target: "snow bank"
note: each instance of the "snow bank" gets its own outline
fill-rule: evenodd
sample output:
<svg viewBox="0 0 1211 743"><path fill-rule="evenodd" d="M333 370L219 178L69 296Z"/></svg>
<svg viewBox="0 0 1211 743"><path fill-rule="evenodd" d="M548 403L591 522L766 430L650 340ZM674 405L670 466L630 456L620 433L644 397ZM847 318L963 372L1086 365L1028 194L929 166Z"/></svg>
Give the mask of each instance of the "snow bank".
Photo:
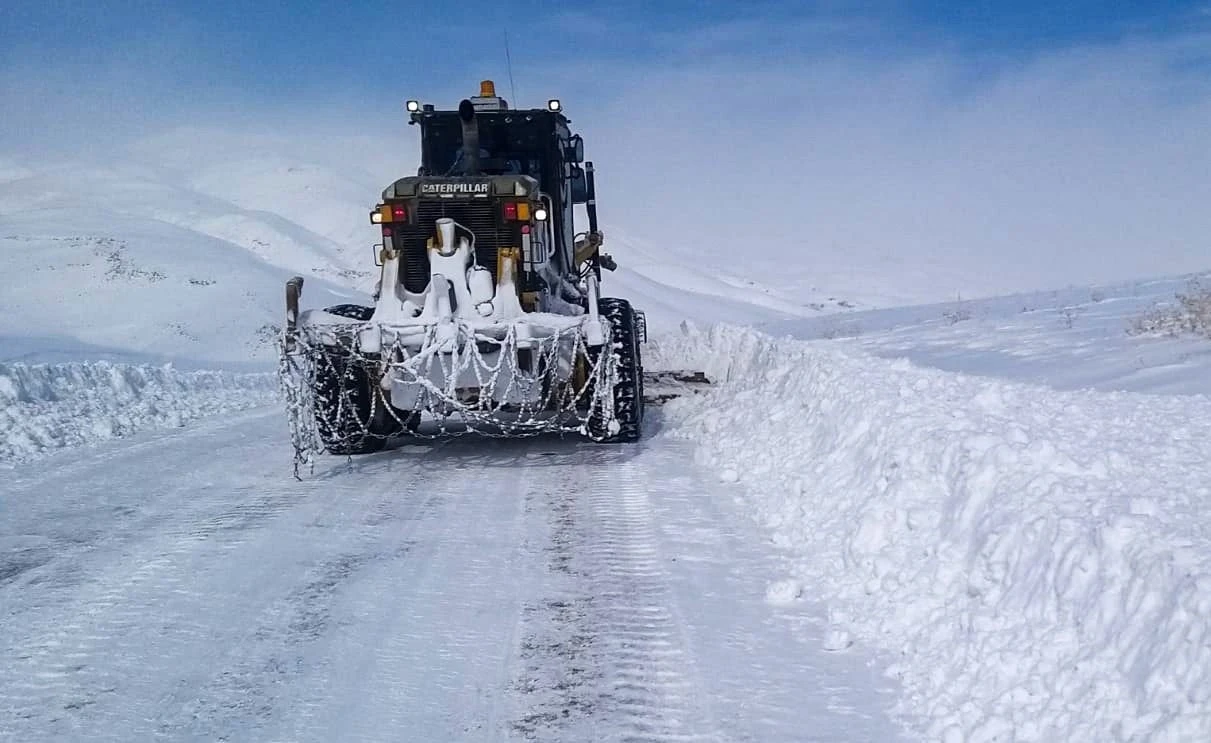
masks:
<svg viewBox="0 0 1211 743"><path fill-rule="evenodd" d="M829 606L828 646L842 649L854 640L888 651L905 692L900 711L933 740L1006 741L1211 740L1211 398L1065 391L936 371L727 327L660 338L648 352L652 367L699 367L720 382L707 396L677 400L667 408L675 433L698 442L698 457L728 479L738 478L755 513L794 557L792 577Z"/></svg>
<svg viewBox="0 0 1211 743"><path fill-rule="evenodd" d="M105 362L81 362L30 366L22 363L0 363L0 466L31 459L61 447L78 445L121 436L152 426L178 426L202 416L247 408L269 402L277 393L276 378L271 374L241 374L213 371L182 372L167 366L128 365Z"/></svg>

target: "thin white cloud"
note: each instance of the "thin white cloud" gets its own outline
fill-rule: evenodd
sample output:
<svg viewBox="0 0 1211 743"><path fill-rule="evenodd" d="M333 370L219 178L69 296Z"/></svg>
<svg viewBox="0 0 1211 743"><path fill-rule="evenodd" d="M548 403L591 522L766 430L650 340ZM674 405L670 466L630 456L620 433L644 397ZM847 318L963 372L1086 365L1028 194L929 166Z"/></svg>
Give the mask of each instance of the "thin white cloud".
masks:
<svg viewBox="0 0 1211 743"><path fill-rule="evenodd" d="M1190 36L1065 50L971 78L960 56L935 55L887 59L878 53L789 54L776 61L685 61L670 68L648 67L616 82L625 92L585 121L601 171L602 211L658 243L706 253L714 262L742 260L748 267L767 262L767 273L776 280L779 261L789 258L834 274L849 266L890 275L910 267L936 277L939 297L1211 268L1211 112L1211 82L1184 69L1184 63L1211 52L1211 36Z"/></svg>

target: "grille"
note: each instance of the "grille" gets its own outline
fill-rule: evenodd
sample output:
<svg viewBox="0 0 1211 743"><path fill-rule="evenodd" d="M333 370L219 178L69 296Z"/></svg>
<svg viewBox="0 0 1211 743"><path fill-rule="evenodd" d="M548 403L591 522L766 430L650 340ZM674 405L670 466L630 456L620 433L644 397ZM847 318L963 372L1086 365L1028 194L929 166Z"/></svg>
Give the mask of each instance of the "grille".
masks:
<svg viewBox="0 0 1211 743"><path fill-rule="evenodd" d="M455 201L450 199L415 201L415 222L395 231L394 246L402 255L401 265L404 286L409 292L420 293L428 285L430 268L425 242L436 233L435 221L440 218L448 217L472 231L475 236L475 259L477 264L491 271L495 281L497 268L497 254L500 247L509 245L509 229L500 225L497 215L500 207L498 202L488 199Z"/></svg>

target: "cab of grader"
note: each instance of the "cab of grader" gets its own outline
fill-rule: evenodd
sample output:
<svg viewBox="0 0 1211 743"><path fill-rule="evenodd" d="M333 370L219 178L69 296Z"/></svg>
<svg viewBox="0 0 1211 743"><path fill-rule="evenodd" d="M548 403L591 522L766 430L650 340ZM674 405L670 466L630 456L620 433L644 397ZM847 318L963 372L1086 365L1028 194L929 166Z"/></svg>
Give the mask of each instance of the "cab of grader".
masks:
<svg viewBox="0 0 1211 743"><path fill-rule="evenodd" d="M369 220L382 230L377 263L382 267L372 306L348 305L299 311L302 277L289 281L281 366L297 459L322 450L338 454L376 451L393 435L435 436L458 429L508 437L553 431L576 432L597 442L633 441L639 437L644 408L640 344L646 340L645 318L625 300L601 297L602 269L613 270L614 262L600 250L603 240L597 221L593 164L585 161L583 139L572 132L559 100L552 99L541 109L512 109L485 80L478 96L464 100L452 111L408 100L410 124L420 127L421 157L417 175L399 178L385 189ZM583 205L588 228L577 234L576 206Z"/></svg>

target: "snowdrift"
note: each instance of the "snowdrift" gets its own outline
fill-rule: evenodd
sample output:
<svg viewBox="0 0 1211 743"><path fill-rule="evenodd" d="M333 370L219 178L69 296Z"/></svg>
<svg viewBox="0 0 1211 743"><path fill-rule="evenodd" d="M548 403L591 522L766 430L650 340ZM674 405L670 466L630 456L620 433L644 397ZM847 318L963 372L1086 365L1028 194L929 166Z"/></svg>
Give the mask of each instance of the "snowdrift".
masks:
<svg viewBox="0 0 1211 743"><path fill-rule="evenodd" d="M60 447L76 446L126 435L141 429L158 426L178 426L202 416L233 411L264 404L277 398L277 381L273 374L241 374L217 371L182 372L167 366L128 365L105 362L82 362L42 365L0 363L0 467L37 457Z"/></svg>
<svg viewBox="0 0 1211 743"><path fill-rule="evenodd" d="M667 412L674 433L697 442L697 456L728 480L739 480L753 511L793 558L794 575L772 593L784 596L808 589L828 605L829 647L840 650L855 640L886 651L905 692L899 713L932 739L948 741L1211 740L1211 484L1211 398L1096 392L1070 392L939 371L723 326L706 332L690 328L658 340L649 350L649 367L701 368L719 382L707 396L673 401Z"/></svg>

